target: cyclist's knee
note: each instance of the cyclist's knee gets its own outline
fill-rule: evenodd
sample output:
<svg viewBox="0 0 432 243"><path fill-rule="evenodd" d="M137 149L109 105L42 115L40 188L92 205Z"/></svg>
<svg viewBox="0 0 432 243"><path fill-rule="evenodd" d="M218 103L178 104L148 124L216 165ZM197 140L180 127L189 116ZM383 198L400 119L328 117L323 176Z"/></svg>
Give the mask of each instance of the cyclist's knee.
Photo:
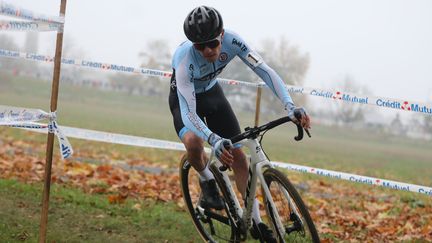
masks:
<svg viewBox="0 0 432 243"><path fill-rule="evenodd" d="M199 155L203 152L204 148L204 143L202 139L191 132L189 132L185 134L182 140L184 144L189 155L195 155L195 156Z"/></svg>

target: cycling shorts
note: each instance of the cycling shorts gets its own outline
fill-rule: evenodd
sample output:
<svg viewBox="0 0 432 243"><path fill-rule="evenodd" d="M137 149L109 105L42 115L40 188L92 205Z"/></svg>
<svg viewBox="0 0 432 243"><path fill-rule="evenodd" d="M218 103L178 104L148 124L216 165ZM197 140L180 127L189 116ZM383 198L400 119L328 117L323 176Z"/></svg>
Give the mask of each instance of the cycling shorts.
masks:
<svg viewBox="0 0 432 243"><path fill-rule="evenodd" d="M216 84L207 91L202 93L196 94L196 112L198 115L206 124L211 131L224 138L230 138L241 133L239 123L234 113L219 84ZM182 120L175 80L175 73L174 71L171 80L171 85L169 97L169 105L173 118L174 126L178 136L182 139L184 134L190 130L186 128Z"/></svg>

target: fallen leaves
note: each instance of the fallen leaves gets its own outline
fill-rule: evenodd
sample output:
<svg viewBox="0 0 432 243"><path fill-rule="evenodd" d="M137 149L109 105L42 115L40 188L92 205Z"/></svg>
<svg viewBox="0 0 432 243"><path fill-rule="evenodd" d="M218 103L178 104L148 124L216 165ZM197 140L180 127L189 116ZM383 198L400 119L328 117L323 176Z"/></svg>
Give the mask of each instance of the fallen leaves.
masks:
<svg viewBox="0 0 432 243"><path fill-rule="evenodd" d="M119 204L124 203L124 202L128 196L128 194L119 194L121 193L114 195L109 195L108 197L108 201L112 204Z"/></svg>
<svg viewBox="0 0 432 243"><path fill-rule="evenodd" d="M427 206L419 207L411 206L395 194L387 194L390 193L379 189L371 187L364 190L357 190L346 183L334 183L329 186L325 183L310 181L310 191L306 192L303 197L310 197L314 200L306 200L319 232L325 235L331 235L331 238L336 237L337 241L344 240L359 242L413 241L417 240L432 241L432 233L430 225L432 225L432 208L430 202ZM332 193L338 195L338 198L325 198L320 200L316 198L327 193ZM322 188L318 185L327 185Z"/></svg>
<svg viewBox="0 0 432 243"><path fill-rule="evenodd" d="M368 186L355 187L352 183L328 179L306 180L299 173L289 173L290 180L297 185L310 210L311 214L324 242L337 242L341 241L358 242L425 241L432 241L432 205L430 201L424 202L414 196L407 199L398 194ZM133 156L124 156L120 153L107 151L103 152L96 152L90 148L77 148L74 158L88 158L96 163L82 163L79 159L63 161L56 157L52 169L52 183L72 185L80 188L89 193L95 193L107 195L107 200L113 204L122 204L129 198L150 199L163 202L174 202L181 208L185 208L182 198L177 169L178 164L155 164L145 159L139 159ZM43 180L45 163L44 159L45 145L29 141L17 140L3 136L0 140L0 178L15 178L28 183ZM146 209L146 205L136 204L131 208L137 211ZM27 238L24 233L18 238ZM125 162L119 165L119 160ZM200 188L192 188L198 191Z"/></svg>

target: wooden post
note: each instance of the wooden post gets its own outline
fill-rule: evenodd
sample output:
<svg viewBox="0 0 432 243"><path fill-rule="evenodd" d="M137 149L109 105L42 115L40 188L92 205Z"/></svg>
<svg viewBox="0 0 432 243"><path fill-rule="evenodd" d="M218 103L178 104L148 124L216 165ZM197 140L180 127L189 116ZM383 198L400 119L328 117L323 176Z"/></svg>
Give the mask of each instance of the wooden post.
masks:
<svg viewBox="0 0 432 243"><path fill-rule="evenodd" d="M54 133L48 133L47 140L46 159L44 181L44 185L42 202L41 219L40 224L39 243L45 243L47 230L48 216L49 200L51 180L51 174L53 151L54 137ZM57 33L56 47L54 63L54 69L52 86L50 110L53 112L57 110L57 105L59 85L60 72L61 64L61 59L63 39L63 29ZM61 16L65 15L66 4L66 0L61 0L60 12Z"/></svg>
<svg viewBox="0 0 432 243"><path fill-rule="evenodd" d="M260 108L261 95L262 91L262 87L258 87L257 90L256 106L255 121L255 126L258 126L259 124Z"/></svg>

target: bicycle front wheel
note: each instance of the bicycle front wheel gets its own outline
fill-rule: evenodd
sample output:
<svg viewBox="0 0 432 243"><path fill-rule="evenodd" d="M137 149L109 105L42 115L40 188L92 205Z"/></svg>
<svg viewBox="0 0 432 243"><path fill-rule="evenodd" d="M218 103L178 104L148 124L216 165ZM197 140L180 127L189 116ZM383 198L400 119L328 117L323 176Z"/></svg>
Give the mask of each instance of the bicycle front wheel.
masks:
<svg viewBox="0 0 432 243"><path fill-rule="evenodd" d="M265 193L263 193L265 201L265 206L269 221L272 226L273 231L277 237L279 242L320 242L320 241L317 231L308 211L303 201L293 185L283 173L273 168L269 168L264 173L265 181L270 190L271 195L275 208L271 208ZM283 228L277 228L275 212L279 215Z"/></svg>
<svg viewBox="0 0 432 243"><path fill-rule="evenodd" d="M186 154L182 159L180 165L180 178L183 197L184 201L191 216L194 224L197 230L205 242L236 242L236 234L226 206L223 210L217 210L208 208L204 208L200 206L199 202L202 196L201 189L199 185L199 175L187 160Z"/></svg>

